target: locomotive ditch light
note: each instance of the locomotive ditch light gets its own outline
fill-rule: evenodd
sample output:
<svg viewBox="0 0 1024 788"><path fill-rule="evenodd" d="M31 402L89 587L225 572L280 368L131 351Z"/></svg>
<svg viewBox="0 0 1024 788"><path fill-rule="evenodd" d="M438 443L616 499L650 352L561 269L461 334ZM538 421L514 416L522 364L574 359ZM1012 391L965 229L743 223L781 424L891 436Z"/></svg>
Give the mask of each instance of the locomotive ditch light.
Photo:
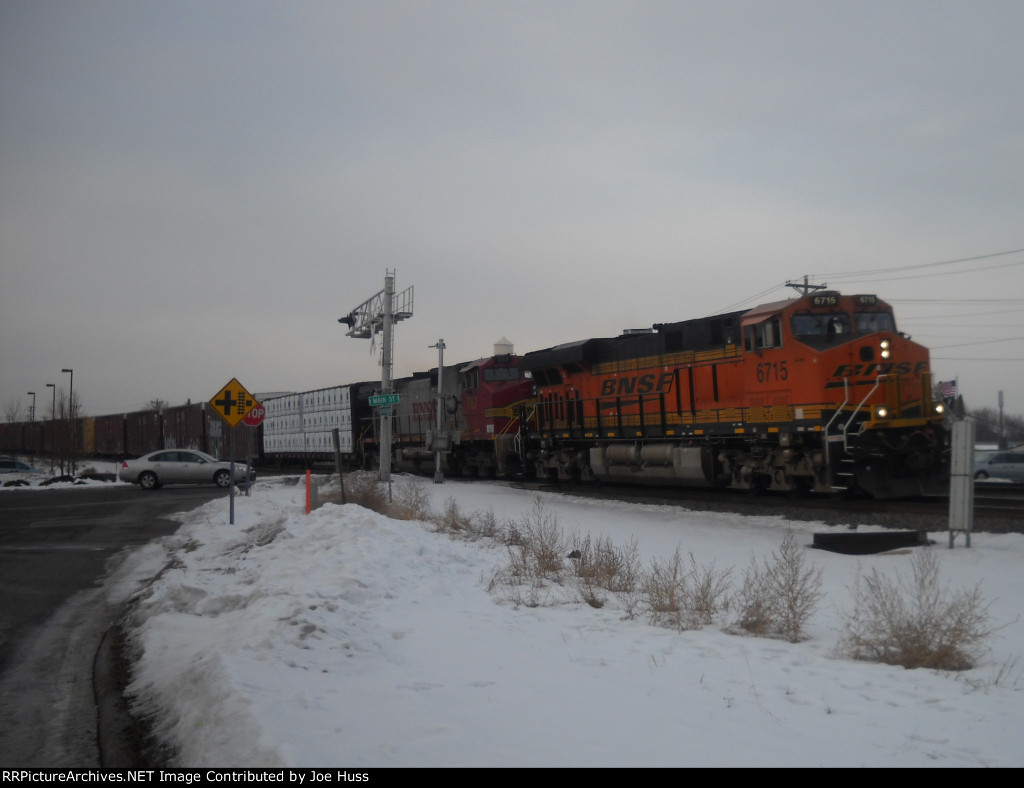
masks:
<svg viewBox="0 0 1024 788"><path fill-rule="evenodd" d="M945 413L945 406L941 403L937 403L934 407L935 413L941 415Z"/></svg>
<svg viewBox="0 0 1024 788"><path fill-rule="evenodd" d="M888 415L888 409L884 406L880 406L876 409L875 414L877 419L885 419Z"/></svg>

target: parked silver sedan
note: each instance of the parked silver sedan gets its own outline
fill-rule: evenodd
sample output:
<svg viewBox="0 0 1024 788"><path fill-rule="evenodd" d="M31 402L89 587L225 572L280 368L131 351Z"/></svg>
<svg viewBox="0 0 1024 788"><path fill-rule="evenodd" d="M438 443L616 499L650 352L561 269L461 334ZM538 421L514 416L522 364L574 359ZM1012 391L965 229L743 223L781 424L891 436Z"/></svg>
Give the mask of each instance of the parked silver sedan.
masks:
<svg viewBox="0 0 1024 788"><path fill-rule="evenodd" d="M995 452L976 458L974 479L981 481L998 479L1016 482L1024 482L1024 452L1018 451Z"/></svg>
<svg viewBox="0 0 1024 788"><path fill-rule="evenodd" d="M118 477L123 481L137 484L145 490L154 490L165 484L215 484L226 489L231 483L231 462L219 460L201 451L174 449L154 452L133 460L124 460ZM235 484L255 480L255 470L247 464L235 462Z"/></svg>

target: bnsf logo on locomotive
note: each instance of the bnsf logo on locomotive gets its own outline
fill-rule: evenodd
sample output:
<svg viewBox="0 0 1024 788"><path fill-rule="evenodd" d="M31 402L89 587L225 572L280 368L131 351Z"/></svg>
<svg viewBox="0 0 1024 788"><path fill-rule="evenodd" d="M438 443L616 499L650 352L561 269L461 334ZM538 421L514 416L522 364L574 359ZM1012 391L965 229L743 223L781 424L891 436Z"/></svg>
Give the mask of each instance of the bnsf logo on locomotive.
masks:
<svg viewBox="0 0 1024 788"><path fill-rule="evenodd" d="M659 393L669 391L675 376L675 372L667 372L659 375L654 373L617 378L613 378L603 381L600 392L603 397L627 394L645 394L655 392Z"/></svg>
<svg viewBox="0 0 1024 788"><path fill-rule="evenodd" d="M929 362L925 361L914 363L906 361L897 363L844 364L837 367L830 377L835 378L866 377L894 374L900 375L919 374L928 371Z"/></svg>

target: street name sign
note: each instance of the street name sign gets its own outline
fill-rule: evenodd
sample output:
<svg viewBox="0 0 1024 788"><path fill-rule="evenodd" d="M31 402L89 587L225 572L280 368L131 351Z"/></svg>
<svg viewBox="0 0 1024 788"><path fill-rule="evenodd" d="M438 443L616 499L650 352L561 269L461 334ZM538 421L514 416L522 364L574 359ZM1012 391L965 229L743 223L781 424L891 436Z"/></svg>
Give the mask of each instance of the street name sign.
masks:
<svg viewBox="0 0 1024 788"><path fill-rule="evenodd" d="M399 394L395 393L389 394L372 395L368 399L368 403L371 407L375 407L398 404L399 400Z"/></svg>

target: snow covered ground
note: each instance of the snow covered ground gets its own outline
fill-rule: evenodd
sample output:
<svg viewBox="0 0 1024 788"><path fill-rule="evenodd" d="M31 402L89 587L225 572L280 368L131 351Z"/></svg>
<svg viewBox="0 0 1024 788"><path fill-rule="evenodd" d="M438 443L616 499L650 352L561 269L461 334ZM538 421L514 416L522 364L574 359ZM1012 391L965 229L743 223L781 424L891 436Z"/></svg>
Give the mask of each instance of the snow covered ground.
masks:
<svg viewBox="0 0 1024 788"><path fill-rule="evenodd" d="M271 479L258 482L250 497L236 496L234 526L224 499L183 515L180 531L128 554L107 586L112 597L135 599L129 634L142 649L131 690L137 711L154 715L157 730L177 751L175 766L409 767L790 766L1023 766L1024 717L1024 536L979 534L949 551L945 534L932 534L940 563L941 584L953 590L980 584L997 632L981 662L972 670L954 673L851 661L834 654L858 571L909 575L913 551L857 557L806 549L809 565L822 570L824 596L807 627L808 639L798 643L726 633L722 622L687 632L655 626L613 597L598 609L561 588L514 591L492 581L508 564L509 550L494 542L455 540L422 521L393 520L358 506L328 504L306 515L304 484ZM567 534L591 534L624 546L633 540L644 563L670 558L678 547L704 565L734 569L734 584L752 559L777 552L787 528L806 546L825 525L539 494L499 483L415 482L436 512L455 501L462 513L491 512L500 522L523 521L537 505Z"/></svg>
<svg viewBox="0 0 1024 788"><path fill-rule="evenodd" d="M975 533L969 550L960 538L952 551L945 533L931 533L935 546L872 556L846 556L807 548L806 560L822 571L823 595L800 643L726 633L728 613L716 624L685 632L657 626L614 595L596 609L566 587L513 588L494 581L509 564L509 549L493 542L452 539L427 522L390 519L358 506L327 504L306 515L304 485L293 478L260 480L249 497L236 495L234 526L225 498L183 515L179 532L125 554L106 588L112 600L133 599L130 633L142 649L132 689L136 711L153 715L158 732L177 750L175 766L499 767L696 766L1024 766L1024 711L1024 536ZM594 500L520 490L505 484L395 478L396 498L411 483L436 513L455 502L462 513L491 513L499 523L524 522L539 509L566 534L606 539L620 547L634 542L644 564L668 560L677 550L721 571L732 567L734 587L751 561L777 552L788 529L806 546L821 524ZM996 632L977 667L963 672L917 670L853 661L835 654L854 581L872 570L909 578L913 554L925 548L935 552L942 586L951 592L979 584Z"/></svg>

